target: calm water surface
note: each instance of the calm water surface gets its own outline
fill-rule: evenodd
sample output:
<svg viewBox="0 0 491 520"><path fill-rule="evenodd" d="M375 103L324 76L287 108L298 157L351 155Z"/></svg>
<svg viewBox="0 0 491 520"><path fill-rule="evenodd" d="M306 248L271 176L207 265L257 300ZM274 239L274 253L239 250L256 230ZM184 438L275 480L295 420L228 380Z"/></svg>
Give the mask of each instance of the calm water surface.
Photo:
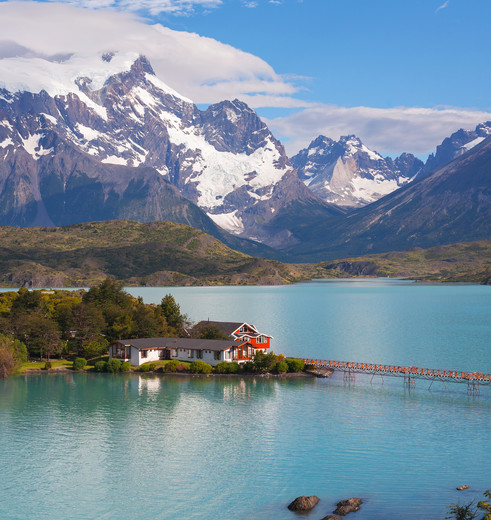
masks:
<svg viewBox="0 0 491 520"><path fill-rule="evenodd" d="M491 486L491 389L483 389L478 397L466 394L466 386L434 384L430 392L422 381L409 391L400 380L359 378L351 385L337 375L328 380L243 378L193 378L176 376L63 374L14 377L0 382L0 519L8 519L239 519L299 519L285 507L298 494L317 494L322 500L312 514L299 518L318 519L332 512L337 500L360 495L366 502L353 517L359 520L444 519L446 504L473 498ZM166 288L131 289L148 301L158 301L170 291L194 321L202 318L249 321L274 336L274 349L285 353L344 360L367 361L491 372L491 288L475 286L431 286L389 282L314 283L286 287ZM459 494L454 487L467 482L473 490Z"/></svg>

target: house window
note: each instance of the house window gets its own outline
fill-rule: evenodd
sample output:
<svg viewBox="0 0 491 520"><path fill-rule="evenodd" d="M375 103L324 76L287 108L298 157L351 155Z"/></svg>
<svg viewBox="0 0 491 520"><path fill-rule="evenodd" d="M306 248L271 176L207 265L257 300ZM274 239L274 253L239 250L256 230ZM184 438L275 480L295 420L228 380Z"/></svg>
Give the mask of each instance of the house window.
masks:
<svg viewBox="0 0 491 520"><path fill-rule="evenodd" d="M203 357L203 351L201 350L197 350L196 355L197 359L202 359Z"/></svg>
<svg viewBox="0 0 491 520"><path fill-rule="evenodd" d="M141 353L141 357L143 358L147 358L148 354L148 351L144 350L142 350Z"/></svg>
<svg viewBox="0 0 491 520"><path fill-rule="evenodd" d="M214 360L220 360L220 353L221 355L220 351L215 351L214 354Z"/></svg>
<svg viewBox="0 0 491 520"><path fill-rule="evenodd" d="M178 355L178 349L172 349L172 357L177 357Z"/></svg>
<svg viewBox="0 0 491 520"><path fill-rule="evenodd" d="M194 358L194 351L190 349L188 351L188 358Z"/></svg>
<svg viewBox="0 0 491 520"><path fill-rule="evenodd" d="M267 343L267 338L264 336L259 336L257 339L257 343Z"/></svg>

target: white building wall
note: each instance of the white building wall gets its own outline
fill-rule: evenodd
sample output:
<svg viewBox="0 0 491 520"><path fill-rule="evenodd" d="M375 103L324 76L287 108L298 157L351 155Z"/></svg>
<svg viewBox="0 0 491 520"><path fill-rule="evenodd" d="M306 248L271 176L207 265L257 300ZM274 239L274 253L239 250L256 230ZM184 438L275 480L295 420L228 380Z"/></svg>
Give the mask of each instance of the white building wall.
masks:
<svg viewBox="0 0 491 520"><path fill-rule="evenodd" d="M143 351L138 351L138 349L133 349L132 347L132 350L137 350L137 354L138 356L136 359L136 365L134 366L139 366L145 363L157 361L161 360L160 355L161 350L147 350L147 357L142 357Z"/></svg>
<svg viewBox="0 0 491 520"><path fill-rule="evenodd" d="M224 361L232 362L231 356L232 357L231 353L227 351L221 351L217 352L217 360L215 357L215 351L206 350L206 349L201 350L202 354L201 358L198 357L198 350L193 350L178 348L180 349L172 349L170 359L188 362L192 362L199 359L211 365L212 366L216 366L219 362Z"/></svg>

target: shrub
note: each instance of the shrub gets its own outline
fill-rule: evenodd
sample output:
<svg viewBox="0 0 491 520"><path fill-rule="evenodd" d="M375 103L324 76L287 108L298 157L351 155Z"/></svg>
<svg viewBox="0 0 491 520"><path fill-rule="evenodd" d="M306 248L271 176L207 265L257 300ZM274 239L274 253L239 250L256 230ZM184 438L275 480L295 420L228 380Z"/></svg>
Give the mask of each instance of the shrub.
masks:
<svg viewBox="0 0 491 520"><path fill-rule="evenodd" d="M256 352L254 357L253 366L254 366L253 370L259 372L269 372L273 371L277 362L276 355L272 352L266 354L260 350Z"/></svg>
<svg viewBox="0 0 491 520"><path fill-rule="evenodd" d="M107 371L111 373L119 373L121 370L121 366L122 364L120 360L113 358L107 362Z"/></svg>
<svg viewBox="0 0 491 520"><path fill-rule="evenodd" d="M212 369L212 366L208 364L201 360L196 360L191 363L190 368L191 373L200 373L207 374L211 373Z"/></svg>
<svg viewBox="0 0 491 520"><path fill-rule="evenodd" d="M244 372L249 373L254 371L254 363L250 361L247 361L241 365L243 373Z"/></svg>
<svg viewBox="0 0 491 520"><path fill-rule="evenodd" d="M177 367L177 372L185 372L187 370L186 365L180 364Z"/></svg>
<svg viewBox="0 0 491 520"><path fill-rule="evenodd" d="M96 372L106 372L107 370L107 362L103 360L100 360L95 363L94 368Z"/></svg>
<svg viewBox="0 0 491 520"><path fill-rule="evenodd" d="M151 371L155 371L157 365L154 363L153 363L148 366L150 367L149 370Z"/></svg>
<svg viewBox="0 0 491 520"><path fill-rule="evenodd" d="M286 358L285 360L288 365L288 371L291 372L299 372L305 369L305 365L304 361L301 360L296 358Z"/></svg>
<svg viewBox="0 0 491 520"><path fill-rule="evenodd" d="M223 374L228 373L228 367L229 363L225 362L219 362L215 367L215 371L220 374Z"/></svg>
<svg viewBox="0 0 491 520"><path fill-rule="evenodd" d="M178 366L181 364L176 360L170 360L164 365L163 370L165 372L175 373L178 369Z"/></svg>
<svg viewBox="0 0 491 520"><path fill-rule="evenodd" d="M73 363L73 370L77 371L85 368L87 364L87 360L84 358L79 357L75 359Z"/></svg>
<svg viewBox="0 0 491 520"><path fill-rule="evenodd" d="M229 362L231 363L227 363L228 367L228 373L238 373L240 370L240 365L236 362Z"/></svg>
<svg viewBox="0 0 491 520"><path fill-rule="evenodd" d="M288 365L286 361L283 360L278 362L277 363L275 367L275 372L279 374L282 374L287 372L288 370Z"/></svg>
<svg viewBox="0 0 491 520"><path fill-rule="evenodd" d="M46 361L45 363L44 370L50 370L52 368L52 364L51 361Z"/></svg>
<svg viewBox="0 0 491 520"><path fill-rule="evenodd" d="M121 368L121 372L129 372L131 370L131 366L130 362L126 361L122 363Z"/></svg>
<svg viewBox="0 0 491 520"><path fill-rule="evenodd" d="M144 364L140 366L138 370L141 372L149 372L151 369L151 365L149 364Z"/></svg>

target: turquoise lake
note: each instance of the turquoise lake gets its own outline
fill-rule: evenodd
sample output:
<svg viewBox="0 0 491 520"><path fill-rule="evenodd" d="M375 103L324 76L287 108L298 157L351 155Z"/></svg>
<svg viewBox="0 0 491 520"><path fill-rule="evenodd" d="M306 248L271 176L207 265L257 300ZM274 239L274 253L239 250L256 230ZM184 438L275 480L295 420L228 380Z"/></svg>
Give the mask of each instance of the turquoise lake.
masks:
<svg viewBox="0 0 491 520"><path fill-rule="evenodd" d="M129 375L70 374L17 376L0 382L0 519L108 519L127 520L236 519L298 519L319 520L333 511L338 500L358 495L365 501L360 511L346 517L354 520L443 519L449 504L481 497L484 490L491 488L491 387L482 387L479 395L468 394L466 385L433 383L417 381L415 388L406 388L401 379L358 376L353 384L344 381L341 373L327 379L294 378L290 379ZM249 321L274 337L273 350L287 354L338 360L410 365L455 370L491 372L491 287L467 285L422 285L401 281L321 281L281 287L128 288L147 302L158 302L170 291L191 319ZM299 516L285 508L294 497L314 493L322 499L311 514ZM463 483L472 487L463 493L454 488Z"/></svg>

